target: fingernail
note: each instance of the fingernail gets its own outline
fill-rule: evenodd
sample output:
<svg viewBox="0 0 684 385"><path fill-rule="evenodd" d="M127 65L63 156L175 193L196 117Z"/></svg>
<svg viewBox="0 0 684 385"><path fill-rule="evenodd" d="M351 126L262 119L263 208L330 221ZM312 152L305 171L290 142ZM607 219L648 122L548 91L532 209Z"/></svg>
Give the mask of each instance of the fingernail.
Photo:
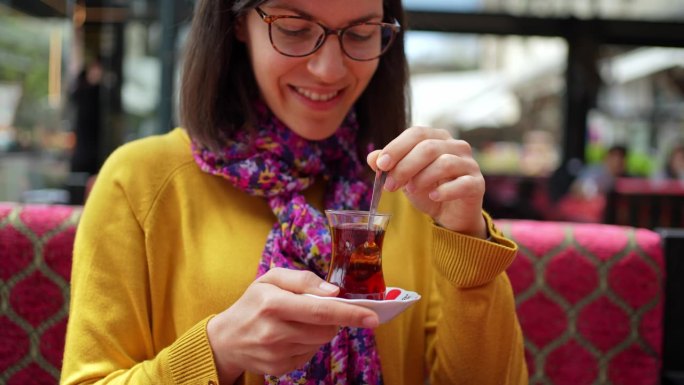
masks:
<svg viewBox="0 0 684 385"><path fill-rule="evenodd" d="M364 328L376 328L379 324L378 318L373 316L367 316L369 317L365 317L362 321L362 324Z"/></svg>
<svg viewBox="0 0 684 385"><path fill-rule="evenodd" d="M322 281L319 285L319 289L320 289L325 292L331 293L336 291L338 289L337 286L334 285L326 281Z"/></svg>
<svg viewBox="0 0 684 385"><path fill-rule="evenodd" d="M376 164L380 169L385 170L389 167L390 163L390 156L387 154L383 154L376 162Z"/></svg>
<svg viewBox="0 0 684 385"><path fill-rule="evenodd" d="M428 196L429 196L430 199L434 201L439 200L440 196L440 194L437 190L433 190L435 191L430 192Z"/></svg>

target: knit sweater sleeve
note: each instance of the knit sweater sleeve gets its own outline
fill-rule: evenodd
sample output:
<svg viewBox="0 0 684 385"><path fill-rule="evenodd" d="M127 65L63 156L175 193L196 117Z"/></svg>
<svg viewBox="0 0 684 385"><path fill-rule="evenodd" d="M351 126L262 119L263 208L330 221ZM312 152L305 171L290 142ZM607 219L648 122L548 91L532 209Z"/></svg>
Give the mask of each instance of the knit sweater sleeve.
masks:
<svg viewBox="0 0 684 385"><path fill-rule="evenodd" d="M438 226L433 227L433 259L436 271L434 296L430 299L431 303L428 323L428 362L432 384L494 384L498 385L517 384L527 384L527 373L524 358L522 333L516 316L513 292L505 270L515 257L517 245L503 236L495 227L490 217L484 214L492 239L487 241L452 232Z"/></svg>
<svg viewBox="0 0 684 385"><path fill-rule="evenodd" d="M116 154L104 167L86 204L78 228L74 247L69 318L61 378L61 384L101 383L124 384L201 384L218 383L212 353L206 333L207 317L186 330L178 330L179 337L168 346L156 346L154 335L148 261L146 255L146 235L143 229L144 216L138 206L147 204L130 198L125 186L131 170L118 164L125 155Z"/></svg>

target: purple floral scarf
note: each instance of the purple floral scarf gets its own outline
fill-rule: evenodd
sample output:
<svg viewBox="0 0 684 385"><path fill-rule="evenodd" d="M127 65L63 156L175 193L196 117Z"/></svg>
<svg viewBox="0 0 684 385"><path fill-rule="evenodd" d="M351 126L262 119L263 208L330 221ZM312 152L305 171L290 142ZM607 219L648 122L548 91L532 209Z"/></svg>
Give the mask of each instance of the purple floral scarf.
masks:
<svg viewBox="0 0 684 385"><path fill-rule="evenodd" d="M325 209L357 209L369 207L370 184L363 180L363 166L357 154L355 141L358 128L355 113L351 112L333 137L320 141L310 141L300 137L288 128L262 103L257 103L256 110L258 119L256 135L243 131L236 133L234 138L226 138L224 148L217 154L192 142L194 159L203 171L226 178L235 186L249 194L266 198L277 220L268 236L256 277L275 267L311 270L322 278L326 276L331 256L331 238L325 215L306 202L302 192L313 184L318 176L329 181L324 200ZM373 331L369 329L342 327L330 343L323 346L303 368L279 377L266 375L264 383L285 385L296 384L319 385L366 384L375 385L382 384L381 367Z"/></svg>

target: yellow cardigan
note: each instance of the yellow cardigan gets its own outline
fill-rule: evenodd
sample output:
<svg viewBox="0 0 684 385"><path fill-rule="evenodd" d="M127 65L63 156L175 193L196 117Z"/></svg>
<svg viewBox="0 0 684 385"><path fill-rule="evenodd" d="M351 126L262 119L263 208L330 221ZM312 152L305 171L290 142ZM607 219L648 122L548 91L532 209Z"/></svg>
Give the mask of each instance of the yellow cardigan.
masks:
<svg viewBox="0 0 684 385"><path fill-rule="evenodd" d="M185 130L177 129L163 136L150 137L122 146L108 159L86 204L75 239L70 309L62 374L62 384L90 383L99 379L104 383L161 384L217 384L217 375L206 332L207 319L234 304L254 278L267 235L276 220L265 201L237 190L222 178L203 173L194 163ZM504 271L515 255L516 245L498 233L487 217L494 242L488 242L447 231L432 224L429 218L415 210L401 193L385 193L379 211L392 213L383 253L383 269L387 285L400 287L421 293L422 299L396 318L375 330L386 385L420 385L429 376L433 384L527 384L527 375L523 355L523 340L516 316L511 286ZM323 185L319 183L306 192L308 200L321 208ZM263 376L246 372L239 383L251 385L263 384Z"/></svg>

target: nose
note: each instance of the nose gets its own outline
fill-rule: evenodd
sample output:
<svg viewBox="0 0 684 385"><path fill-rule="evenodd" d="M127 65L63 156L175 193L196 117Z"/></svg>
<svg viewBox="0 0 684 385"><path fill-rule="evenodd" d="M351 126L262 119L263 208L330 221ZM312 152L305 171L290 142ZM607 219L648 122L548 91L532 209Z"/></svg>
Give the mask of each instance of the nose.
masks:
<svg viewBox="0 0 684 385"><path fill-rule="evenodd" d="M309 71L323 82L329 83L333 83L343 78L347 72L346 59L341 47L339 39L333 35L328 35L326 40L323 44L310 58L307 65Z"/></svg>

